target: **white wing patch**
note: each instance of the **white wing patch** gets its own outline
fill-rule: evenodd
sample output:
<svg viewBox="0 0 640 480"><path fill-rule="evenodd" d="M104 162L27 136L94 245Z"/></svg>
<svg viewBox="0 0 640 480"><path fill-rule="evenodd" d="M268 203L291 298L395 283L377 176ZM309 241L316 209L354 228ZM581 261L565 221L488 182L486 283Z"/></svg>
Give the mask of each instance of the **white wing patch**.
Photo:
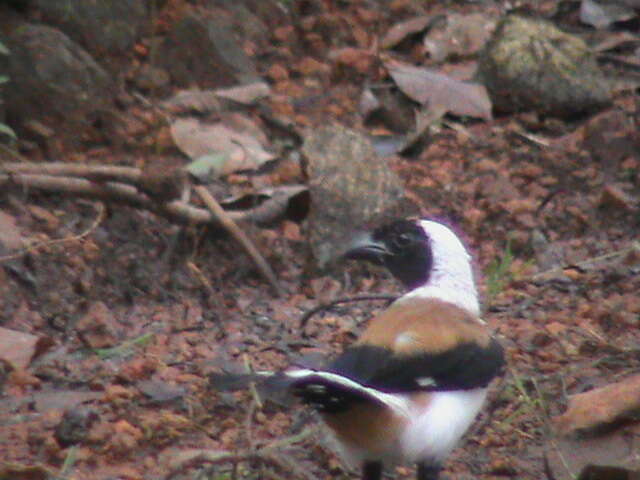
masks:
<svg viewBox="0 0 640 480"><path fill-rule="evenodd" d="M416 379L416 383L421 387L426 387L435 386L437 385L436 380L430 377L422 377Z"/></svg>
<svg viewBox="0 0 640 480"><path fill-rule="evenodd" d="M318 371L307 369L298 369L284 372L285 375L293 379L301 379L307 377L319 377L331 383L345 387L355 391L361 392L371 397L376 399L387 406L397 414L405 417L409 417L410 411L407 399L400 395L388 394L369 387L365 387L357 382L338 374L324 371Z"/></svg>
<svg viewBox="0 0 640 480"><path fill-rule="evenodd" d="M414 334L410 332L404 332L397 335L394 342L394 348L399 350L408 347L416 342L416 338Z"/></svg>

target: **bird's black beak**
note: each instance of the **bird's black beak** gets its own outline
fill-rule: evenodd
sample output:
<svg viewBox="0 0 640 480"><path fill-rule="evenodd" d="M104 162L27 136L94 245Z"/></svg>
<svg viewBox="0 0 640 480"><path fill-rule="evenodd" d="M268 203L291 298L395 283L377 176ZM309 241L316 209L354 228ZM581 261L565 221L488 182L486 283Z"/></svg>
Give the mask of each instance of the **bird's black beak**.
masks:
<svg viewBox="0 0 640 480"><path fill-rule="evenodd" d="M365 260L382 266L385 262L385 259L391 254L384 243L373 239L370 233L360 233L349 245L345 253L343 254L344 258L359 260Z"/></svg>

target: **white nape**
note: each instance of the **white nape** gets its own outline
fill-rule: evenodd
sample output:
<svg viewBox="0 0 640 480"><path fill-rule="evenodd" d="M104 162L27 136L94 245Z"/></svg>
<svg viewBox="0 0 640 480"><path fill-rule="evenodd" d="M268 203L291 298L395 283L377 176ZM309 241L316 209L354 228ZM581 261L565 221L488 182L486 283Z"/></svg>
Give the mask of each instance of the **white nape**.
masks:
<svg viewBox="0 0 640 480"><path fill-rule="evenodd" d="M468 311L484 323L479 317L480 313L480 308L471 265L471 256L455 233L447 227L437 222L422 219L419 223L429 237L433 260L431 273L426 284L416 288L403 296L398 301L410 298L420 297L425 298L434 298L454 304Z"/></svg>

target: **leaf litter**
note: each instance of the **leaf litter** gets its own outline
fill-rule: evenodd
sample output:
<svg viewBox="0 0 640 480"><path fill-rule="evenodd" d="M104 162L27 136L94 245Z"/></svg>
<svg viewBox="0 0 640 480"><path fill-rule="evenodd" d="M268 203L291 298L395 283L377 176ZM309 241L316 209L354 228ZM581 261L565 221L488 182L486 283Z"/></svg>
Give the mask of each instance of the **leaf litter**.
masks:
<svg viewBox="0 0 640 480"><path fill-rule="evenodd" d="M299 316L323 297L398 292L398 287L380 271L340 264L340 276L307 280L305 226L287 219L264 229L248 226L267 252L289 296L274 300L232 242L198 232L178 236L176 249L169 248L176 229L146 213L115 208L93 234L79 241L33 252L18 266L34 278L30 288L7 262L0 266L1 303L5 328L50 336L65 349L63 354L0 379L4 397L22 400L1 411L3 474L47 478L62 474L70 478L167 478L167 466L178 460L180 478L192 479L207 466L181 463L180 452L221 452L229 462L206 467L208 476L228 478L237 470L239 476L266 478L274 472L256 461L234 464L229 454L293 439L278 455L303 467L307 475L323 480L350 475L320 438L298 438L310 420L301 408L282 409L266 403L262 409L251 406L256 399L247 391L224 395L209 390L207 375L227 362L242 365L247 357L253 369L284 369L294 357L341 351L380 305L343 305L311 318L303 340L298 325ZM640 160L629 145L637 145L637 132L631 120L639 108L632 95L616 95L615 110L628 121L599 123L583 129L517 114L463 125L458 128L426 129L429 138L408 158L389 153L389 165L404 181L406 195L423 214L455 220L477 259L486 320L506 347L511 370L491 391L489 404L474 430L445 466L451 478L540 480L546 478L545 460L558 480L566 474L549 453L575 451L585 459L613 458L622 437L595 437L578 445L574 439L555 440L548 432L549 420L567 411L566 398L605 387L640 372L639 346L638 256L632 246L639 228L637 212L624 206L639 196ZM363 86L362 73L331 62L328 53L343 47L366 48L358 31L385 32L368 17L388 24L408 14L406 1L385 4L387 19L368 15L366 2L350 3L338 12L329 8L329 2L300 13L300 22L276 52L297 66L304 55L307 69L293 69L278 97L261 100L289 123L314 128L335 120L359 123L357 100ZM100 416L78 447L61 448L53 433L65 407L34 417L28 400L52 390L71 391L75 403L85 389L100 396L87 400ZM89 303L103 301L112 312L116 343L105 351L86 348L75 325ZM218 123L254 138L267 153L273 140L252 110L241 110L258 128L244 128L245 123L214 117L228 108L225 98L221 108L203 101L198 126ZM23 214L13 196L3 207L15 219L24 238L65 237L66 219L47 227ZM241 207L269 196L253 192L251 173L239 172L224 179L244 192L234 202ZM421 2L419 11L427 16L490 9L489 4L445 5ZM401 39L404 64L423 63L422 32ZM548 262L533 251L533 230L543 232L546 251L561 250L567 254ZM413 105L397 120L370 130L408 134ZM36 201L80 217L84 211L75 202L47 196ZM77 160L121 161L119 154L89 152ZM513 132L508 123L516 121L527 135L538 135L547 142L533 142ZM386 69L371 68L368 83L385 82ZM416 477L409 467L391 472L402 480ZM448 63L431 73L441 74L460 65ZM277 191L282 177L268 176ZM293 466L277 474L296 476ZM572 136L565 144L553 141L559 136ZM185 105L181 115L199 110ZM20 313L26 303L34 316ZM455 98L457 86L444 96ZM575 463L573 473L579 475L580 463Z"/></svg>

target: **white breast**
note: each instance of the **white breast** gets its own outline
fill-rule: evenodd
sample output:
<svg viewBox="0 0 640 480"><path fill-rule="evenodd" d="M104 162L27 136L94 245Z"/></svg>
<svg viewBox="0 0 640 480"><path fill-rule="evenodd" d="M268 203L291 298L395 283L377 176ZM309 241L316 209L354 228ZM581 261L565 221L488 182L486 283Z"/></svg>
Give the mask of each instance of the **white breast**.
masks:
<svg viewBox="0 0 640 480"><path fill-rule="evenodd" d="M355 468L359 467L363 461L379 460L386 464L427 462L432 463L442 463L454 448L475 419L486 397L487 387L472 390L429 393L429 402L414 402L415 394L394 394L399 404L405 402L409 406L408 412L398 413L398 418L404 425L397 438L390 434L388 446L385 452L374 455L359 446L345 443L334 437L340 454L348 464Z"/></svg>
<svg viewBox="0 0 640 480"><path fill-rule="evenodd" d="M412 462L429 461L443 462L470 426L481 408L487 393L487 388L479 388L471 390L461 391L434 392L430 401L425 407L416 407L401 436L399 447L402 451L403 460Z"/></svg>

